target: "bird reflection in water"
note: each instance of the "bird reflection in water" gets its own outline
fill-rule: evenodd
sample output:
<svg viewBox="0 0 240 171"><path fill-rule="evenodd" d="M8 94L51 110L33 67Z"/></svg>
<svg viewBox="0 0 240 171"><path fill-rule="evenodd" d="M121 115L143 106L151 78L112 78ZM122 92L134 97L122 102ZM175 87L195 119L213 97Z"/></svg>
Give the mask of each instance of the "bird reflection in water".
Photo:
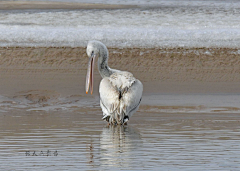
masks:
<svg viewBox="0 0 240 171"><path fill-rule="evenodd" d="M101 165L117 166L126 167L130 166L133 159L134 157L135 159L137 149L140 148L140 147L142 143L140 134L130 126L115 125L109 125L108 127L104 128L103 129L102 133L100 136L100 150L101 162L100 160Z"/></svg>
<svg viewBox="0 0 240 171"><path fill-rule="evenodd" d="M92 139L91 142L89 146L86 148L89 149L89 157L88 155L89 160L88 163L91 164L93 163L94 156L93 147L94 149ZM91 165L94 166L94 165L95 164Z"/></svg>

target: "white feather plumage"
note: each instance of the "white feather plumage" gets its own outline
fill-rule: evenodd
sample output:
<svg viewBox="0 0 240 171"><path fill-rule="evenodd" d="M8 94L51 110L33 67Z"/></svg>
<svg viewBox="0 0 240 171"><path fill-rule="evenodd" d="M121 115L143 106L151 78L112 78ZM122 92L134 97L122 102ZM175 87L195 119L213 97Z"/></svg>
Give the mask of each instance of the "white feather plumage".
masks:
<svg viewBox="0 0 240 171"><path fill-rule="evenodd" d="M88 56L93 53L98 55L98 68L100 73L103 78L100 83L99 87L100 99L100 105L102 109L103 113L103 120L107 121L111 124L123 124L127 122L132 115L136 112L139 107L142 96L143 86L141 82L138 79L134 78L132 73L126 71L122 71L116 70L109 68L107 63L108 59L108 53L107 49L103 43L96 41L92 41L88 43L87 52Z"/></svg>

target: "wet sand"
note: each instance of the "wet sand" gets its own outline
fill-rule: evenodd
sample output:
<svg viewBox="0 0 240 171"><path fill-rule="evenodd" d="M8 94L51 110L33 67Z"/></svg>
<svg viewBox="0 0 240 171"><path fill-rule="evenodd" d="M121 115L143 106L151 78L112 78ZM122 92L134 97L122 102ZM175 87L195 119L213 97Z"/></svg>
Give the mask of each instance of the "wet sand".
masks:
<svg viewBox="0 0 240 171"><path fill-rule="evenodd" d="M130 48L124 49L110 48L109 51L110 56L109 61L109 66L116 69L125 70L132 72L134 76L143 82L144 87L143 100L140 109L144 110L151 106L156 106L165 112L165 107L175 109L181 109L181 106L192 108L200 108L197 106L219 107L223 107L235 112L240 110L240 107L237 102L238 96L234 96L240 94L240 80L239 49L209 49L205 48L201 49L148 49ZM0 48L0 87L1 85L0 94L2 103L8 102L13 106L22 102L29 104L40 104L40 106L46 106L59 103L73 103L72 106L79 105L73 102L81 100L86 101L92 99L95 105L99 105L98 100L99 96L98 91L98 86L101 79L96 68L94 75L95 79L93 95L86 95L84 91L86 70L88 58L86 55L85 48L72 48L68 47L58 48L51 47L49 48L41 47L37 48L29 47L12 47L8 48ZM222 101L217 101L215 96L202 98L201 95L225 95L221 97ZM191 103L192 95L200 95L196 97L195 103ZM225 104L226 99L231 103ZM182 95L188 95L187 97Z"/></svg>
<svg viewBox="0 0 240 171"><path fill-rule="evenodd" d="M199 49L150 49L128 48L124 49L110 48L109 51L110 55L109 66L116 69L125 70L132 72L136 78L140 79L144 85L144 94L167 93L175 93L179 94L194 93L232 93L236 94L240 93L240 87L238 86L240 82L240 61L239 59L240 53L238 49L209 49L205 48ZM72 48L68 47L58 48L51 47L49 48L41 47L37 48L29 47L12 47L8 48L2 47L0 50L0 75L1 83L0 95L15 95L17 92L35 90L51 90L59 92L62 96L73 95L84 95L84 89L87 60L86 52L85 48ZM98 92L98 85L101 78L96 68L95 73L95 96Z"/></svg>
<svg viewBox="0 0 240 171"><path fill-rule="evenodd" d="M0 1L0 10L20 10L39 9L43 10L56 9L67 9L71 10L84 9L119 9L134 8L138 6L133 5L120 5L102 4L94 4L86 3L60 2L53 2L35 1Z"/></svg>

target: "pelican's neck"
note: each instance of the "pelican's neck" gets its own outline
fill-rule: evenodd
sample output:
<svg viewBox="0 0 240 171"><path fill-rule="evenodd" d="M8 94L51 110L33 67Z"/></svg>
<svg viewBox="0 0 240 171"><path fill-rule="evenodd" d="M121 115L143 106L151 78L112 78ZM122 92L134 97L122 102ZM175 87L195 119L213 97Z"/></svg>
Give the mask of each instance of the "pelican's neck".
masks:
<svg viewBox="0 0 240 171"><path fill-rule="evenodd" d="M110 77L110 76L113 72L113 71L108 65L108 51L106 47L104 46L100 48L98 62L98 68L99 72L103 79L105 77Z"/></svg>

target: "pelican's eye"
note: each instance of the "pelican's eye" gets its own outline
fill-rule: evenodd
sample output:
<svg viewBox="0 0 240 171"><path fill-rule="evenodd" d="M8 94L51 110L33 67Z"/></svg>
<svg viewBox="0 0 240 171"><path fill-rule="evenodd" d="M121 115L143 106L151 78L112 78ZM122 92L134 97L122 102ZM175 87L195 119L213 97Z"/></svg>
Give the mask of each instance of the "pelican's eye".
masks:
<svg viewBox="0 0 240 171"><path fill-rule="evenodd" d="M94 54L94 51L92 51L91 56L95 55Z"/></svg>

